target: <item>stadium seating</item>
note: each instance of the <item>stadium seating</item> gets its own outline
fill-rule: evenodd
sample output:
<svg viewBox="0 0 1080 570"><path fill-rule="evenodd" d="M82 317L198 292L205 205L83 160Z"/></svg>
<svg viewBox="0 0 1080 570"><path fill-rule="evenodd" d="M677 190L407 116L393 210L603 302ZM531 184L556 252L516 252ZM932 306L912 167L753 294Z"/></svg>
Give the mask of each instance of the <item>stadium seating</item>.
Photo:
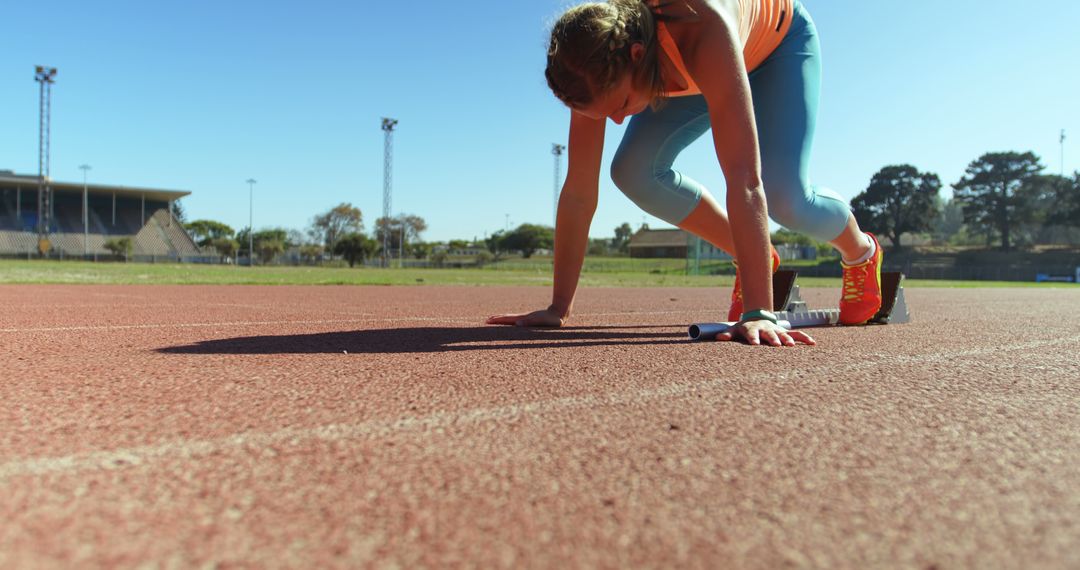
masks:
<svg viewBox="0 0 1080 570"><path fill-rule="evenodd" d="M90 196L88 212L89 223L88 232L84 233L82 205L82 195L78 193L57 193L48 237L54 253L67 256L82 256L85 251L91 255L112 255L104 246L107 240L124 237L132 238L134 256L181 257L200 256L200 250L178 221L173 218L165 203L147 201L145 205L145 221L142 201L129 198L116 200L115 225L113 221L113 205L111 196ZM0 199L0 255L24 255L37 251L38 241L36 231L37 215L23 202L21 215L17 212L14 193L4 192ZM21 199L34 198L36 208L36 195L25 191Z"/></svg>

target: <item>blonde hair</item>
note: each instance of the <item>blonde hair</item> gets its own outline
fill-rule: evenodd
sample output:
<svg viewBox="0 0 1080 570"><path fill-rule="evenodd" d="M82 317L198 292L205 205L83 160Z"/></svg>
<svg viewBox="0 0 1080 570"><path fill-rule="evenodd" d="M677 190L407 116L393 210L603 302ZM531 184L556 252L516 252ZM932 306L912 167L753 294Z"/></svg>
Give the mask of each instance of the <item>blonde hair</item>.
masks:
<svg viewBox="0 0 1080 570"><path fill-rule="evenodd" d="M571 108L579 108L589 104L604 94L623 78L628 71L633 71L632 83L636 89L648 91L651 105L656 108L666 94L665 83L662 76L658 59L658 43L656 37L656 23L670 19L659 14L660 7L653 8L643 0L608 0L604 3L596 2L579 5L567 11L553 26L547 57L546 79L555 96ZM639 42L645 47L644 58L635 65L631 59L631 45Z"/></svg>

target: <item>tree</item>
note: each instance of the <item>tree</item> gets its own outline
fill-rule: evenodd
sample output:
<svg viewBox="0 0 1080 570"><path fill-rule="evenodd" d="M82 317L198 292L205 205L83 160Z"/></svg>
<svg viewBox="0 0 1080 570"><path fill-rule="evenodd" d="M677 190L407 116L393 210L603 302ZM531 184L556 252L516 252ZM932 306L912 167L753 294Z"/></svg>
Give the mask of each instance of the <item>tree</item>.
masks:
<svg viewBox="0 0 1080 570"><path fill-rule="evenodd" d="M502 249L521 251L523 258L528 258L539 249L549 249L553 247L554 241L554 229L549 227L530 224L524 224L502 237L500 245Z"/></svg>
<svg viewBox="0 0 1080 570"><path fill-rule="evenodd" d="M185 209L181 200L176 200L172 202L173 208L172 213L176 220L179 221L182 226L185 225L187 217Z"/></svg>
<svg viewBox="0 0 1080 570"><path fill-rule="evenodd" d="M234 258L239 248L239 244L238 241L230 237L221 237L213 240L210 244L217 252L221 256L227 259Z"/></svg>
<svg viewBox="0 0 1080 570"><path fill-rule="evenodd" d="M962 205L954 199L944 202L939 197L938 214L932 223L931 230L934 240L942 244L947 243L955 236L960 233L964 226L964 217Z"/></svg>
<svg viewBox="0 0 1080 570"><path fill-rule="evenodd" d="M429 228L425 220L419 216L410 214L403 214L398 217L399 222L405 227L405 233L406 243L416 242L421 240L421 234Z"/></svg>
<svg viewBox="0 0 1080 570"><path fill-rule="evenodd" d="M183 224L184 227L201 248L206 247L216 240L223 238L231 238L236 233L231 227L223 223L216 221L203 219Z"/></svg>
<svg viewBox="0 0 1080 570"><path fill-rule="evenodd" d="M498 258L502 251L504 250L503 243L506 233L502 230L498 230L489 236L484 240L487 250Z"/></svg>
<svg viewBox="0 0 1080 570"><path fill-rule="evenodd" d="M1070 228L1080 228L1080 189L1076 180L1054 174L1040 174L1030 178L1016 191L1016 198L1018 203L1016 219L1019 223L1023 236L1034 243L1072 243ZM1076 175L1080 180L1080 172Z"/></svg>
<svg viewBox="0 0 1080 570"><path fill-rule="evenodd" d="M615 228L615 237L612 241L611 245L613 250L624 253L628 251L630 239L633 233L633 230L629 223L624 223Z"/></svg>
<svg viewBox="0 0 1080 570"><path fill-rule="evenodd" d="M427 229L426 221L419 216L408 214L402 214L388 220L382 217L376 220L375 238L383 244L383 236L387 234L390 250L396 250L401 248L402 238L407 244L415 241L419 241L423 232Z"/></svg>
<svg viewBox="0 0 1080 570"><path fill-rule="evenodd" d="M251 254L249 250L249 244L251 240L249 240L249 235L251 232L250 228L243 228L235 234L235 238L238 243L237 253L238 257L251 257Z"/></svg>
<svg viewBox="0 0 1080 570"><path fill-rule="evenodd" d="M1039 183L1045 187L1046 191L1055 206L1046 218L1048 223L1067 227L1080 228L1080 172L1075 172L1072 179L1059 176L1050 176L1040 177Z"/></svg>
<svg viewBox="0 0 1080 570"><path fill-rule="evenodd" d="M937 174L920 172L913 166L905 164L887 166L878 171L873 177L867 189L852 200L852 210L861 227L866 230L890 238L894 249L901 249L901 235L905 233L925 232L930 230L937 215L936 202L942 184Z"/></svg>
<svg viewBox="0 0 1080 570"><path fill-rule="evenodd" d="M313 218L309 234L323 243L329 251L334 252L337 240L342 236L352 233L359 233L363 231L362 214L361 209L353 207L350 203L342 203L329 211Z"/></svg>
<svg viewBox="0 0 1080 570"><path fill-rule="evenodd" d="M308 231L302 231L295 229L290 229L287 234L287 241L286 245L287 249L295 248L299 255L301 261L307 263L315 263L321 259L325 250L325 246L322 242L322 236L320 232L309 227Z"/></svg>
<svg viewBox="0 0 1080 570"><path fill-rule="evenodd" d="M609 253L609 248L615 240L597 239L589 239L586 254L592 256L602 256Z"/></svg>
<svg viewBox="0 0 1080 570"><path fill-rule="evenodd" d="M305 243L299 247L299 253L302 261L309 263L315 263L322 259L325 249L322 244Z"/></svg>
<svg viewBox="0 0 1080 570"><path fill-rule="evenodd" d="M783 228L781 228L771 234L770 241L775 245L787 245L810 246L817 246L816 240L806 235Z"/></svg>
<svg viewBox="0 0 1080 570"><path fill-rule="evenodd" d="M456 250L460 251L469 248L470 243L466 240L450 240L447 244L448 249L452 250Z"/></svg>
<svg viewBox="0 0 1080 570"><path fill-rule="evenodd" d="M351 233L340 238L336 244L334 253L340 255L348 262L350 267L354 267L357 262L373 257L378 250L379 244L374 240L360 233Z"/></svg>
<svg viewBox="0 0 1080 570"><path fill-rule="evenodd" d="M1024 208L1022 192L1018 198L1017 192L1044 168L1034 153L1003 152L985 154L975 161L969 164L962 179L953 185L955 199L963 205L965 222L975 230L986 236L989 242L995 231L1000 235L1002 250L1011 250L1011 229Z"/></svg>
<svg viewBox="0 0 1080 570"><path fill-rule="evenodd" d="M486 265L495 261L495 256L491 252L484 250L477 252L475 259L475 264L478 268L482 268Z"/></svg>
<svg viewBox="0 0 1080 570"><path fill-rule="evenodd" d="M254 244L255 253L259 258L261 263L265 264L271 262L278 255L284 252L287 246L288 242L287 238L288 234L287 230L279 228L256 231L252 237Z"/></svg>
<svg viewBox="0 0 1080 570"><path fill-rule="evenodd" d="M122 256L126 262L133 251L133 243L130 237L106 239L104 247L118 257Z"/></svg>
<svg viewBox="0 0 1080 570"><path fill-rule="evenodd" d="M428 243L419 242L409 243L407 247L409 254L418 260L426 259L431 253L433 249L433 245Z"/></svg>
<svg viewBox="0 0 1080 570"><path fill-rule="evenodd" d="M435 267L443 267L448 257L448 253L445 251L437 251L432 254L430 258L431 264Z"/></svg>

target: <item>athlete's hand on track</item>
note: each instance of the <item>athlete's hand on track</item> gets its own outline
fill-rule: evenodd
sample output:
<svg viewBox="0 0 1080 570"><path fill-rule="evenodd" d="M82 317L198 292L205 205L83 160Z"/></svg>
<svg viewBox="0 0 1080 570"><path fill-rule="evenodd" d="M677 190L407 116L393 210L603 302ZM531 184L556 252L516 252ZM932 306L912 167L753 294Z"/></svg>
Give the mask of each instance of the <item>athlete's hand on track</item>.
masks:
<svg viewBox="0 0 1080 570"><path fill-rule="evenodd" d="M486 324L497 325L506 325L522 327L561 327L565 319L549 309L545 309L525 314L514 314L493 316L486 319Z"/></svg>
<svg viewBox="0 0 1080 570"><path fill-rule="evenodd" d="M809 345L817 344L810 336L800 330L788 330L767 320L755 320L739 323L727 331L717 335L716 340L721 341L732 341L736 335L744 339L751 345L758 345L766 343L772 346L795 346L797 342Z"/></svg>

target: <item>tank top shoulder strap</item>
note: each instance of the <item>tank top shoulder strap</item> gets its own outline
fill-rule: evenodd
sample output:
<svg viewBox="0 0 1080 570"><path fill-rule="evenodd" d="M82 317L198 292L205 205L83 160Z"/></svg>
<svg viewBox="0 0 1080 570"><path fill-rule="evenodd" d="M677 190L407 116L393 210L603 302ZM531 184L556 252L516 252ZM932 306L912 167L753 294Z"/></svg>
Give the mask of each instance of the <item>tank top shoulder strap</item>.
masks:
<svg viewBox="0 0 1080 570"><path fill-rule="evenodd" d="M677 92L669 92L668 97L674 97L701 94L701 92L689 73L677 45L664 22L656 21L656 37L660 47L682 77L687 85L685 90ZM659 13L660 8L653 3L653 10Z"/></svg>

